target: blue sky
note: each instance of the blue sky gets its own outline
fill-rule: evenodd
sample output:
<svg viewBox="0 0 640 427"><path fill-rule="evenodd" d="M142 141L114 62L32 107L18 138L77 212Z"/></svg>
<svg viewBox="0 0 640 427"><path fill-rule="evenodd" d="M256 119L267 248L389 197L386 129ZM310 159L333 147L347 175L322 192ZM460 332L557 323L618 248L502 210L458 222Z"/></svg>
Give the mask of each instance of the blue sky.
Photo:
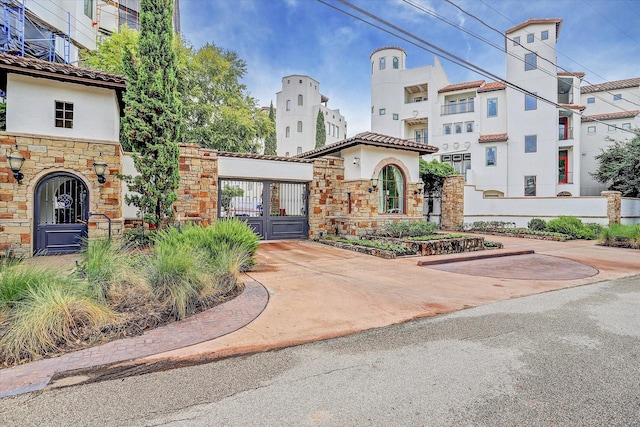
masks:
<svg viewBox="0 0 640 427"><path fill-rule="evenodd" d="M281 88L281 77L292 74L308 75L320 82L320 92L330 98L329 108L340 108L348 123L348 137L370 129L370 55L375 49L386 46L401 46L407 51L407 67L411 68L433 63L433 54L342 13L315 0L180 0L182 34L196 47L211 41L220 47L236 51L247 64L247 74L244 81L251 95L267 106ZM640 76L640 35L634 30L640 27L640 0L450 0L456 5L503 33L507 29L530 18L563 18L558 45L558 64L567 70L586 72L585 80L590 84ZM417 4L478 35L499 46L504 46L503 37L457 9L445 0L348 0L354 4L415 35L497 75L505 76L505 53L416 8L409 3ZM441 61L451 83L487 79L450 62ZM354 11L335 0L323 0L344 10Z"/></svg>

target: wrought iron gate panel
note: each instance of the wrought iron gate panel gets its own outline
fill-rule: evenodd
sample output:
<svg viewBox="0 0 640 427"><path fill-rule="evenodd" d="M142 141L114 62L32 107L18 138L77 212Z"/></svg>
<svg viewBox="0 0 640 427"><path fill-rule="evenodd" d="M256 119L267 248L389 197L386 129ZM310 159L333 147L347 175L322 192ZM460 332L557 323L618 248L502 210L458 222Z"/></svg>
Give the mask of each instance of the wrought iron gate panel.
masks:
<svg viewBox="0 0 640 427"><path fill-rule="evenodd" d="M263 239L268 240L300 238L306 238L308 234L308 184L300 182L262 181L255 181L231 179L220 179L218 196L219 218L240 218L247 221L248 225Z"/></svg>
<svg viewBox="0 0 640 427"><path fill-rule="evenodd" d="M34 201L34 253L58 254L79 252L82 238L87 236L88 211L88 192L84 183L72 174L66 173L57 173L44 178L36 187Z"/></svg>

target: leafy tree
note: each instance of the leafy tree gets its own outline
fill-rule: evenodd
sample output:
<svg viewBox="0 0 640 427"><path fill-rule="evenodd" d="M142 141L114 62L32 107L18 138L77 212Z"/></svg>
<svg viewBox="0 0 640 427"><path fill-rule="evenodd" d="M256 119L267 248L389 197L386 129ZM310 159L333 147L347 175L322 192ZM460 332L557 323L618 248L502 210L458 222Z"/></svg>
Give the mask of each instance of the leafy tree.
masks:
<svg viewBox="0 0 640 427"><path fill-rule="evenodd" d="M316 126L316 140L315 147L316 149L325 146L326 142L326 129L324 120L324 116L321 110L318 111Z"/></svg>
<svg viewBox="0 0 640 427"><path fill-rule="evenodd" d="M178 81L177 77L176 54L173 44L172 20L173 0L140 0L140 31L137 57L125 47L124 67L128 80L124 97L125 105L125 113L122 122L123 127L124 145L134 151L133 160L139 175L132 177L124 177L134 194L126 197L127 202L139 208L146 222L161 227L173 217L172 205L177 199L176 190L180 182L178 140L180 136L181 106L177 91Z"/></svg>
<svg viewBox="0 0 640 427"><path fill-rule="evenodd" d="M606 148L602 149L600 154L594 157L598 163L596 171L591 174L598 182L608 185L609 190L620 191L624 197L640 197L640 135L636 135L633 139L622 141L615 140L607 138L612 144Z"/></svg>
<svg viewBox="0 0 640 427"><path fill-rule="evenodd" d="M137 50L139 34L138 31L131 29L127 26L123 24L118 32L113 34L109 37L105 37L99 44L96 50L85 50L81 52L81 65L87 68L98 69L105 72L122 75L126 75L124 60L125 50L127 50L137 57Z"/></svg>
<svg viewBox="0 0 640 427"><path fill-rule="evenodd" d="M229 213L230 205L233 197L243 197L244 193L243 189L237 186L225 185L221 191L221 204L223 211Z"/></svg>
<svg viewBox="0 0 640 427"><path fill-rule="evenodd" d="M235 52L223 49L209 43L196 50L188 42L177 37L174 40L179 79L177 87L183 107L181 126L183 139L210 148L226 151L257 153L260 145L259 141L275 130L275 125L258 106L257 101L248 94L246 86L240 83L246 72L246 64ZM125 29L125 34L116 34L99 45L95 52L85 52L83 56L84 64L88 67L114 73L121 73L126 69L125 57L130 57L134 62L138 56L137 46L132 42L137 31ZM131 54L124 54L127 47Z"/></svg>
<svg viewBox="0 0 640 427"><path fill-rule="evenodd" d="M273 127L273 129L265 136L264 153L266 155L277 155L277 142L275 130L275 114L272 101L269 110L269 120Z"/></svg>
<svg viewBox="0 0 640 427"><path fill-rule="evenodd" d="M433 210L433 198L440 195L441 193L445 178L456 174L455 169L447 163L440 162L436 159L432 159L430 162L420 159L419 170L421 178L425 185L424 188L424 192L427 196L428 209L427 220L429 219L430 214Z"/></svg>

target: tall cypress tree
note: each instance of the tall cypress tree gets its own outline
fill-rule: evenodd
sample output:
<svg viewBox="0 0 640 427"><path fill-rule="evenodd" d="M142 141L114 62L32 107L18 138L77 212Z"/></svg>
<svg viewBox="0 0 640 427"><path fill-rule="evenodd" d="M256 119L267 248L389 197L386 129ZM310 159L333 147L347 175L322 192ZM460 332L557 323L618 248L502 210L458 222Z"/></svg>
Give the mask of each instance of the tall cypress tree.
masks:
<svg viewBox="0 0 640 427"><path fill-rule="evenodd" d="M265 139L264 152L265 155L277 155L277 141L275 131L275 115L273 107L273 103L271 101L269 112L269 119L273 126L273 130L269 132Z"/></svg>
<svg viewBox="0 0 640 427"><path fill-rule="evenodd" d="M324 115L320 109L318 112L316 126L316 142L315 147L316 149L325 146L326 142L326 129L324 119Z"/></svg>
<svg viewBox="0 0 640 427"><path fill-rule="evenodd" d="M133 151L134 164L140 175L125 178L134 194L126 198L127 202L139 208L146 222L161 227L173 217L172 205L178 199L175 191L180 183L179 166L180 153L178 143L180 137L181 105L177 89L178 81L177 74L176 53L174 49L172 24L173 0L140 0L140 31L137 60L129 52L125 52L125 68L128 80L125 96L125 112L123 120L123 147Z"/></svg>

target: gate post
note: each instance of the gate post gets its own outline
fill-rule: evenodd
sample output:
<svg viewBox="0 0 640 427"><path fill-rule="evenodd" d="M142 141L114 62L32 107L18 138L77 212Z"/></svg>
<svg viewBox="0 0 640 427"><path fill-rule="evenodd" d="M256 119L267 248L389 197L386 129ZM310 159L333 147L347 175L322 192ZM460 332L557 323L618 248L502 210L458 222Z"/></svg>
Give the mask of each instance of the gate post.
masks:
<svg viewBox="0 0 640 427"><path fill-rule="evenodd" d="M455 230L464 223L464 175L454 175L446 178L442 189L441 210L441 228L447 230Z"/></svg>

